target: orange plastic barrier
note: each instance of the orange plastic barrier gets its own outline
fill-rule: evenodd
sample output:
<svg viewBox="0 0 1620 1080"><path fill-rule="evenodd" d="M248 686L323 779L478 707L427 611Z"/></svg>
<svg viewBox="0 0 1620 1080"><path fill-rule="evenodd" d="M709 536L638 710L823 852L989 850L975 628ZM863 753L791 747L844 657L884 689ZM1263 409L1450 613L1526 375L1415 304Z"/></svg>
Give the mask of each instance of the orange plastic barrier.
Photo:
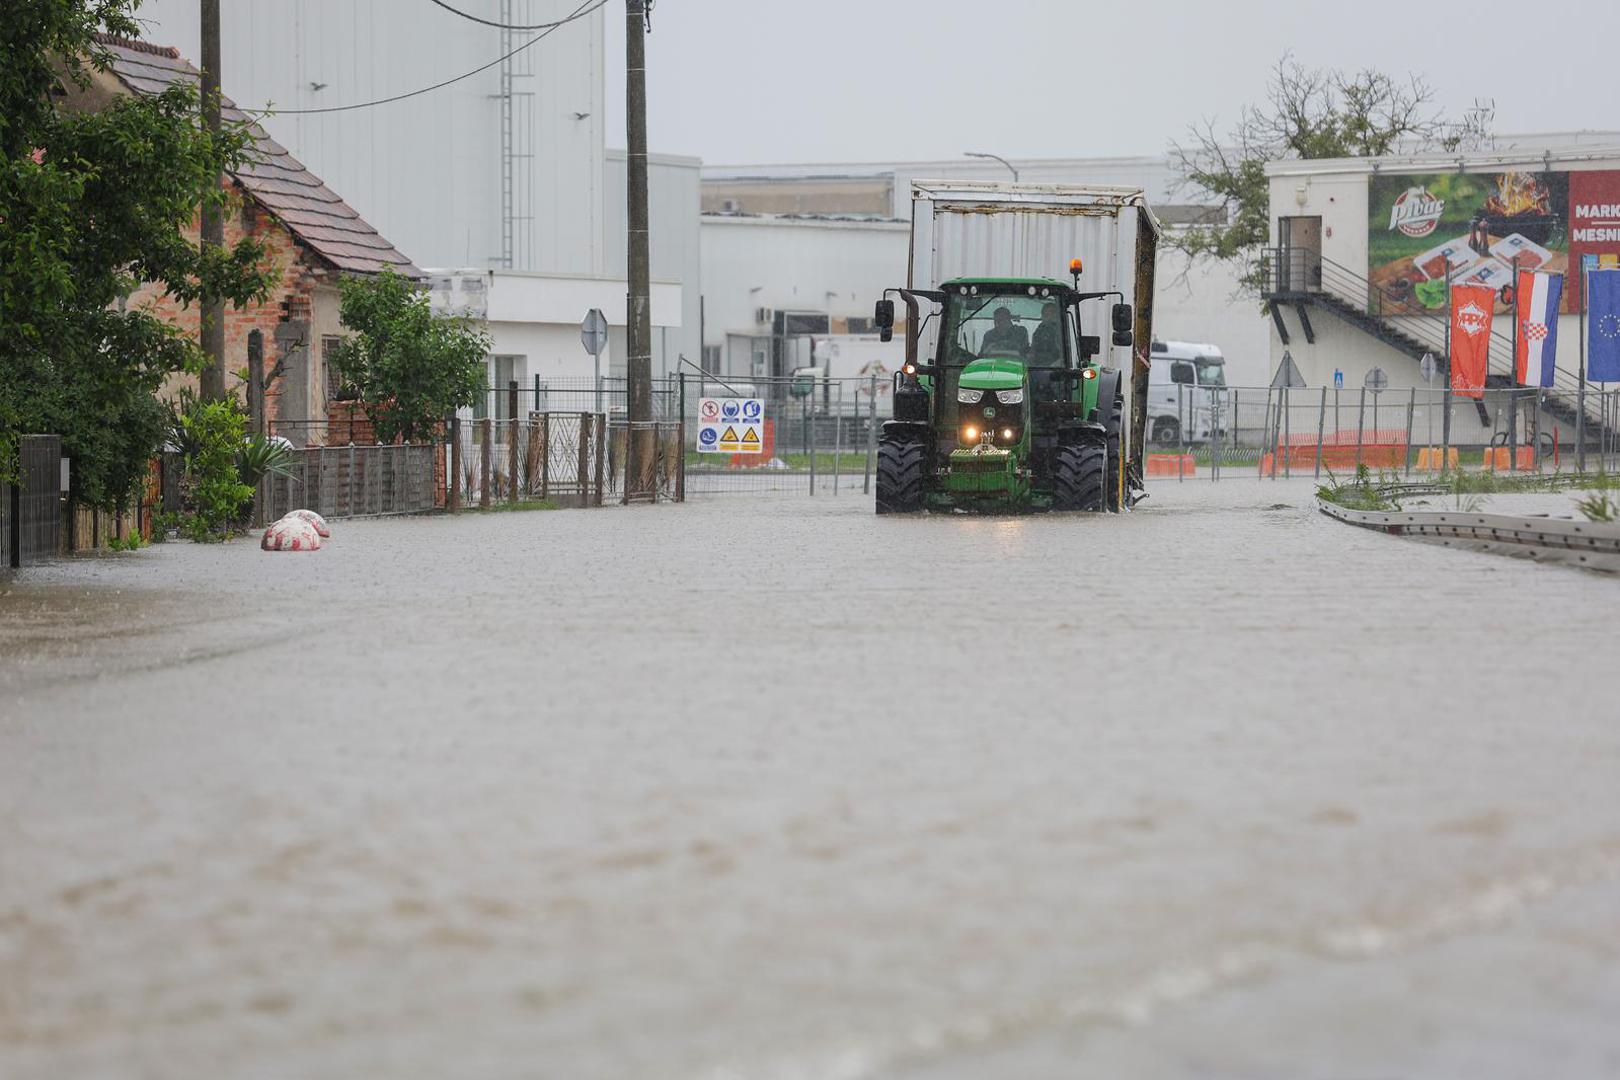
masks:
<svg viewBox="0 0 1620 1080"><path fill-rule="evenodd" d="M1146 475L1152 477L1190 477L1196 474L1196 464L1194 456L1190 454L1181 455L1175 454L1154 453L1146 456Z"/></svg>
<svg viewBox="0 0 1620 1080"><path fill-rule="evenodd" d="M1442 447L1425 447L1419 449L1414 468L1429 470L1437 470L1441 469L1442 453ZM1458 468L1459 462L1459 454L1457 448L1449 448L1445 457L1447 467L1454 470Z"/></svg>
<svg viewBox="0 0 1620 1080"><path fill-rule="evenodd" d="M1505 447L1489 447L1485 453L1484 466L1487 470L1496 471L1505 470L1528 471L1535 469L1535 456L1533 447L1525 446L1517 447L1515 456L1513 448ZM1516 456L1516 461L1509 459Z"/></svg>

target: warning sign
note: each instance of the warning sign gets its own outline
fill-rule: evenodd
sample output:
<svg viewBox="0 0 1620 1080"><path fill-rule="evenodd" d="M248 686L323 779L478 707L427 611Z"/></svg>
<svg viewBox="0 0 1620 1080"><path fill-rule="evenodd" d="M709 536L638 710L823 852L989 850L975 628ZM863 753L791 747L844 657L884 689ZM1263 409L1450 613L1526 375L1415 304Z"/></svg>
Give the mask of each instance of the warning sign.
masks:
<svg viewBox="0 0 1620 1080"><path fill-rule="evenodd" d="M729 399L704 398L699 401L698 414L697 451L705 453L744 454L758 454L762 452L763 402L759 399Z"/></svg>

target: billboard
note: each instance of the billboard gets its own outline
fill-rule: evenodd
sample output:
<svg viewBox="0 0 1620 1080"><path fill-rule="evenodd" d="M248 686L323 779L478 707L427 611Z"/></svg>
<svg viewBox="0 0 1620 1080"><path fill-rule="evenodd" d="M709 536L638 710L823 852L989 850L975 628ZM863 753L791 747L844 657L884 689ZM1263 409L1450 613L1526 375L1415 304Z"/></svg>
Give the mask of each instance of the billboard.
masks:
<svg viewBox="0 0 1620 1080"><path fill-rule="evenodd" d="M1570 211L1572 177L1620 177L1620 173L1510 172L1495 174L1374 174L1369 180L1368 277L1372 285L1370 304L1375 312L1388 315L1446 311L1446 277L1454 284L1485 285L1498 292L1512 282L1515 259L1518 270L1566 271L1570 262ZM1497 313L1511 309L1498 300ZM1620 240L1608 250L1620 252Z"/></svg>

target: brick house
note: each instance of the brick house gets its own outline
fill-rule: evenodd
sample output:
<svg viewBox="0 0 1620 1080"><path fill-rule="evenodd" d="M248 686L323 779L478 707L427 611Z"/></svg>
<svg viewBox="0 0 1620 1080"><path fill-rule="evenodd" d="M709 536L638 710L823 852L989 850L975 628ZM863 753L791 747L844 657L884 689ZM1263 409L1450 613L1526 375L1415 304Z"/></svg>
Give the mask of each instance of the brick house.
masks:
<svg viewBox="0 0 1620 1080"><path fill-rule="evenodd" d="M256 144L253 160L230 174L225 181L240 197L240 213L227 214L224 229L227 248L245 235L257 238L282 276L265 303L240 309L227 304L225 336L227 383L245 398L247 387L232 374L248 367L249 336L256 330L261 334L265 373L274 373L264 393L264 412L270 430L303 445L326 442L326 416L336 385L326 359L331 346L346 333L339 320L339 281L344 275L377 273L385 268L421 280L423 273L256 123L251 128ZM178 82L196 82L200 74L171 47L99 34L114 60L109 71L93 73L89 89L71 93L70 104L85 108L101 108L116 95L160 92ZM145 307L193 336L199 332L199 309L183 307L154 285L137 288L126 303ZM228 122L249 119L226 98L221 113ZM196 379L177 376L170 381L168 392ZM185 230L193 240L200 235L199 220Z"/></svg>

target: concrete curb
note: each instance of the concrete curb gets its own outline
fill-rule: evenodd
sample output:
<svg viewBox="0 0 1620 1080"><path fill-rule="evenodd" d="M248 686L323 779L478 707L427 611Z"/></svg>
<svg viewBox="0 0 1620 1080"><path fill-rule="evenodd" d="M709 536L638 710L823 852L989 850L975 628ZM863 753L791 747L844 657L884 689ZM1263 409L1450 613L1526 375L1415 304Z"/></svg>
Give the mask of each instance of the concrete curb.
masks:
<svg viewBox="0 0 1620 1080"><path fill-rule="evenodd" d="M1355 511L1321 499L1317 500L1320 512L1345 524L1465 548L1584 567L1609 572L1620 572L1620 524L1473 512Z"/></svg>

